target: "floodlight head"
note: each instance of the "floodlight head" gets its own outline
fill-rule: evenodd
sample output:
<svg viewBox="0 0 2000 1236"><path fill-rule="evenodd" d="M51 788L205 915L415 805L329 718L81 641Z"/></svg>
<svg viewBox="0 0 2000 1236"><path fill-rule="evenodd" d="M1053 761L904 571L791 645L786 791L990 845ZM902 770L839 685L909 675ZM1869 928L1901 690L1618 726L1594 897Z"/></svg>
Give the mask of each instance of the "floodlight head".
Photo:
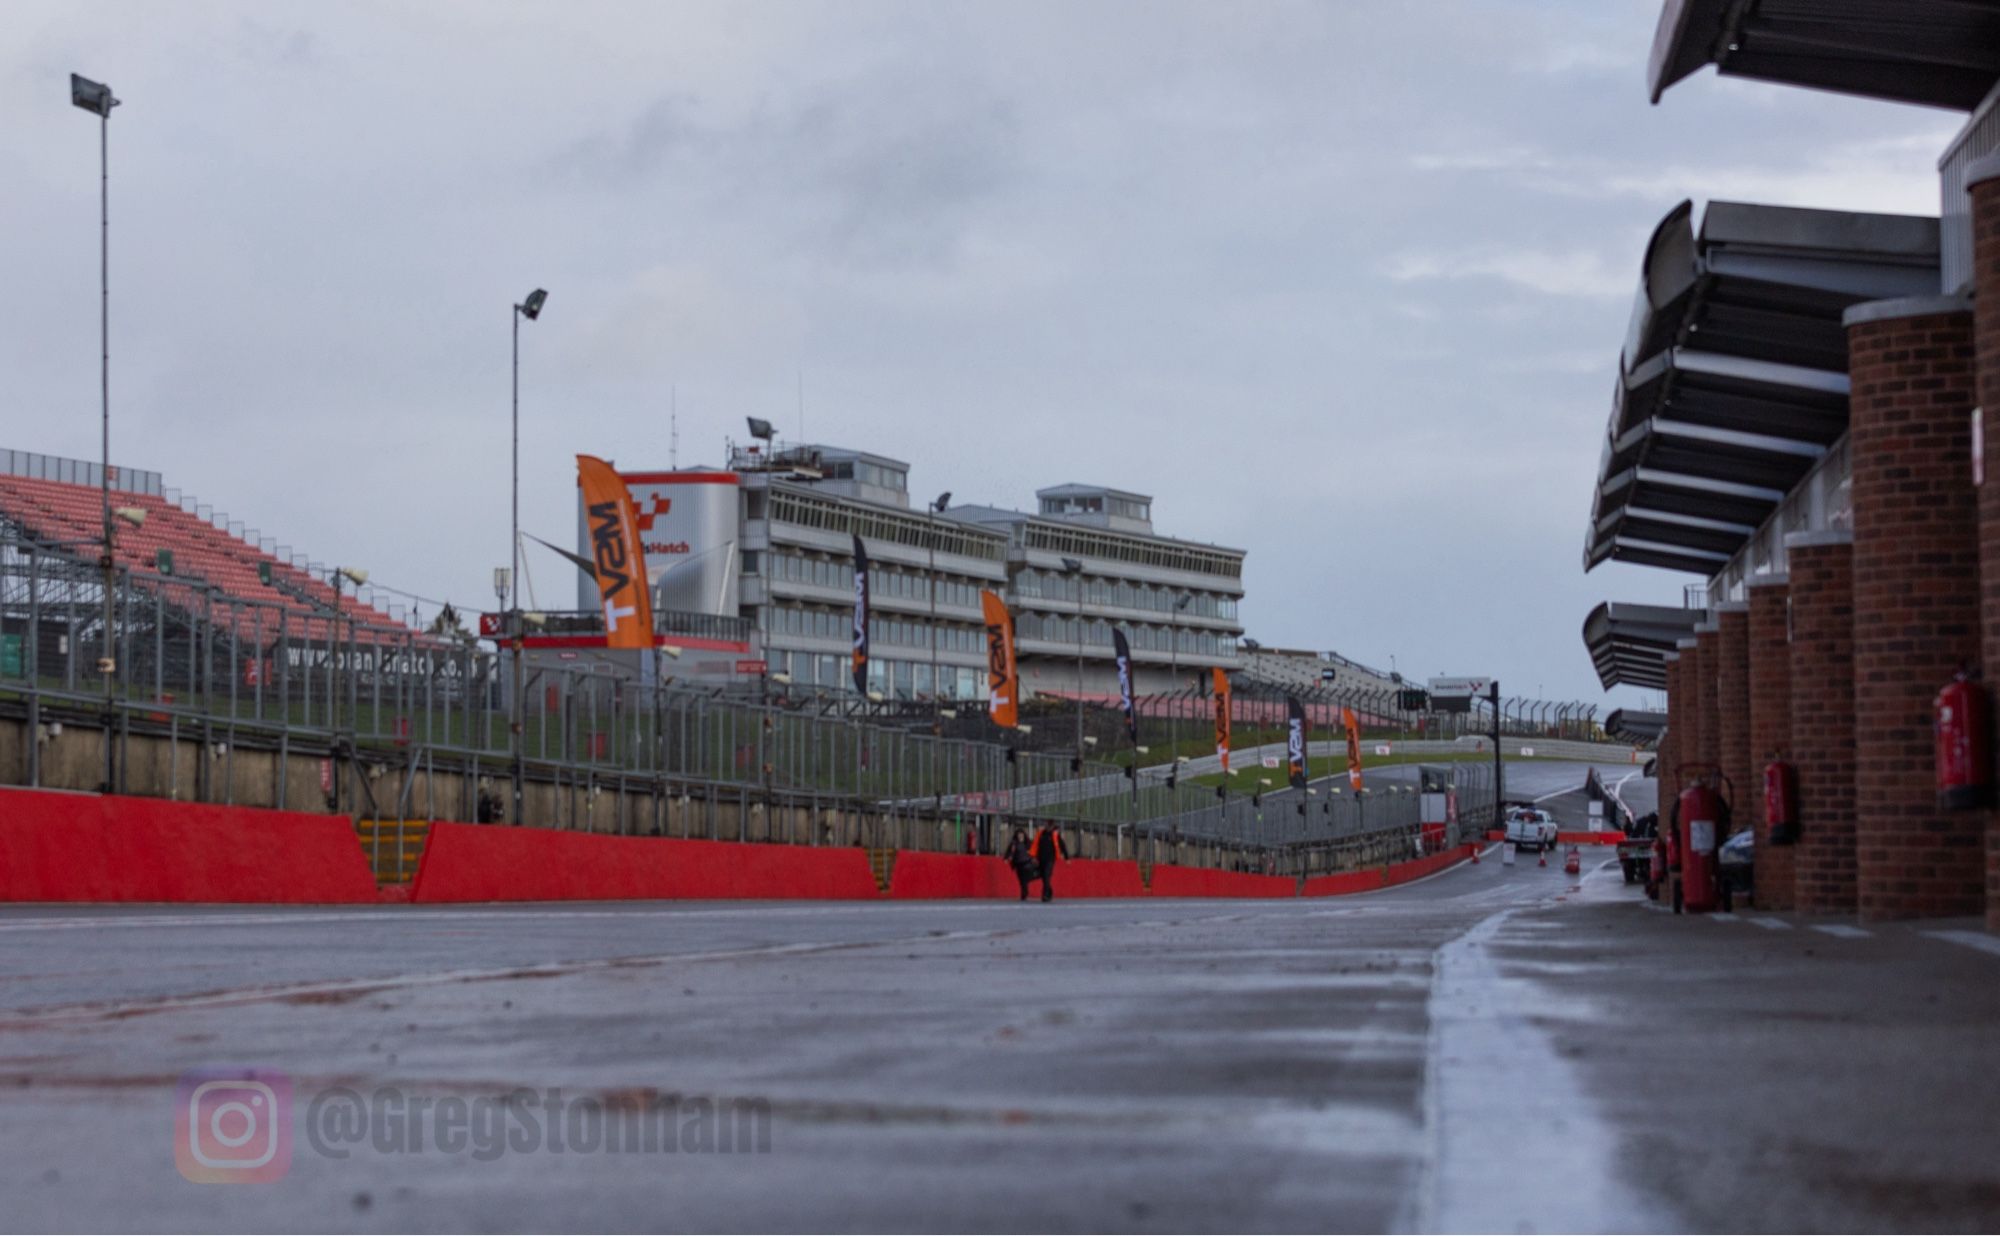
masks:
<svg viewBox="0 0 2000 1236"><path fill-rule="evenodd" d="M147 513L145 509L140 507L120 507L114 509L114 514L125 521L135 526L144 525Z"/></svg>
<svg viewBox="0 0 2000 1236"><path fill-rule="evenodd" d="M881 692L871 690L866 693L866 698L870 701L876 703L883 703L885 698Z"/></svg>
<svg viewBox="0 0 2000 1236"><path fill-rule="evenodd" d="M368 572L364 569L349 567L341 567L337 569L337 575L343 577L357 585L362 585L366 583L368 578Z"/></svg>
<svg viewBox="0 0 2000 1236"><path fill-rule="evenodd" d="M769 442L775 438L775 429L770 421L762 418L752 417L747 417L748 429L751 437Z"/></svg>
<svg viewBox="0 0 2000 1236"><path fill-rule="evenodd" d="M508 590L511 584L512 573L511 568L503 566L494 568L493 575L493 582L496 593L504 596Z"/></svg>
<svg viewBox="0 0 2000 1236"><path fill-rule="evenodd" d="M1017 724L1015 728L1019 732L1025 734L1032 734L1033 730L1033 726L1029 724Z"/></svg>
<svg viewBox="0 0 2000 1236"><path fill-rule="evenodd" d="M547 298L548 294L544 289L537 288L529 294L517 308L521 315L531 321L538 319Z"/></svg>
<svg viewBox="0 0 2000 1236"><path fill-rule="evenodd" d="M790 674L781 671L773 673L769 675L769 680L774 683L783 686L791 684L793 680Z"/></svg>
<svg viewBox="0 0 2000 1236"><path fill-rule="evenodd" d="M108 119L111 109L122 102L114 97L110 87L72 73L70 81L73 106L90 111Z"/></svg>
<svg viewBox="0 0 2000 1236"><path fill-rule="evenodd" d="M1061 560L1064 571L1071 573L1079 573L1083 568L1082 562L1078 559L1070 557L1065 557Z"/></svg>
<svg viewBox="0 0 2000 1236"><path fill-rule="evenodd" d="M663 643L658 646L659 651L664 655L672 659L679 659L683 653L683 647L676 645Z"/></svg>
<svg viewBox="0 0 2000 1236"><path fill-rule="evenodd" d="M950 491L945 491L938 496L932 508L936 512L943 512L949 506L952 495Z"/></svg>

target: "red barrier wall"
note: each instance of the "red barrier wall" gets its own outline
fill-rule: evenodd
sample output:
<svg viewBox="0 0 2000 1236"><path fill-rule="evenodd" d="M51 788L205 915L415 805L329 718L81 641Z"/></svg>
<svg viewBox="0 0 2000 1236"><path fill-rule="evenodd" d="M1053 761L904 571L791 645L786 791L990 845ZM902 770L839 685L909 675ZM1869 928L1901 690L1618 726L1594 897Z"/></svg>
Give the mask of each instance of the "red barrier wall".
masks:
<svg viewBox="0 0 2000 1236"><path fill-rule="evenodd" d="M1387 867L1309 878L1304 885L1304 896L1330 896L1364 892L1410 882L1449 868L1469 858L1474 846L1469 844L1423 858L1393 864Z"/></svg>
<svg viewBox="0 0 2000 1236"><path fill-rule="evenodd" d="M1211 869L1156 865L1152 872L1150 890L1153 896L1176 897L1212 897L1289 898L1298 895L1298 882L1295 878Z"/></svg>
<svg viewBox="0 0 2000 1236"><path fill-rule="evenodd" d="M1459 848L1418 859L1390 865L1385 876L1385 882L1391 886L1413 881L1435 873L1469 858L1470 850L1466 847Z"/></svg>
<svg viewBox="0 0 2000 1236"><path fill-rule="evenodd" d="M847 847L814 847L596 835L531 828L441 822L433 825L411 898L418 903L489 901L707 899L876 899L879 895L863 849Z"/></svg>
<svg viewBox="0 0 2000 1236"><path fill-rule="evenodd" d="M901 899L986 898L1019 898L1019 884L1009 865L1002 858L916 851L900 851L891 874L890 897ZM1039 897L1039 885L1030 894ZM1056 882L1062 888L1061 871Z"/></svg>
<svg viewBox="0 0 2000 1236"><path fill-rule="evenodd" d="M1139 897L1146 895L1146 888L1136 861L1076 859L1059 862L1053 872L1056 897L1085 898ZM1032 895L1039 896L1039 889Z"/></svg>
<svg viewBox="0 0 2000 1236"><path fill-rule="evenodd" d="M1615 845L1626 839L1622 832L1608 831L1593 832L1584 831L1580 832L1560 832L1557 837L1560 845Z"/></svg>
<svg viewBox="0 0 2000 1236"><path fill-rule="evenodd" d="M1375 890L1384 887L1384 876L1381 868L1308 878L1305 882L1303 892L1307 897L1343 895Z"/></svg>
<svg viewBox="0 0 2000 1236"><path fill-rule="evenodd" d="M0 901L280 903L375 903L376 885L347 818L132 797L106 796L0 788Z"/></svg>

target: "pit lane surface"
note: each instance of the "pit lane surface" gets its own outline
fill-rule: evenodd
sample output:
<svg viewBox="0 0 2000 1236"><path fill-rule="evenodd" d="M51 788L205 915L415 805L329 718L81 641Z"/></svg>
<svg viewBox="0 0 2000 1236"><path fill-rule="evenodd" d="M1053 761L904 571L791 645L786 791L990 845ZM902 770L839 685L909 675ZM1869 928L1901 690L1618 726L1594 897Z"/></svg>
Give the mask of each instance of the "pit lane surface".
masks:
<svg viewBox="0 0 2000 1236"><path fill-rule="evenodd" d="M0 916L0 1140L7 1227L67 1229L1179 1229L1645 1227L1664 1221L1605 1164L1589 1192L1521 1190L1491 1175L1493 1146L1551 1102L1562 1113L1561 1143L1579 1154L1615 1141L1593 1125L1593 1102L1533 1016L1537 989L1495 965L1491 937L1518 912L1576 904L1579 881L1529 858L1510 869L1489 858L1416 884L1361 897L1314 901L581 906L333 911L12 910ZM360 1142L312 1135L312 1098L342 1088L364 1097L384 1086L407 1100L492 1099L524 1087L609 1109L670 1095L754 1103L769 1112L769 1154L609 1152L548 1144L493 1155L410 1147L410 1110L376 1108ZM294 1086L292 1165L282 1180L232 1187L187 1183L174 1167L176 1082L191 1069L278 1069ZM1561 819L1580 825L1579 767L1537 767ZM1491 1072L1521 1075L1497 1110ZM1510 797L1539 787L1510 768Z"/></svg>

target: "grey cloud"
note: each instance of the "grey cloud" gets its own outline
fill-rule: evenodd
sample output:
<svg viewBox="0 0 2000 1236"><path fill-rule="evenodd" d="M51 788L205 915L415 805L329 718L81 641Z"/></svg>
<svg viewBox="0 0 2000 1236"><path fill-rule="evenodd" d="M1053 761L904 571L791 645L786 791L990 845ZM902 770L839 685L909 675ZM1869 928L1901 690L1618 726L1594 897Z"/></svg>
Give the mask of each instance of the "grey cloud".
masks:
<svg viewBox="0 0 2000 1236"><path fill-rule="evenodd" d="M831 258L863 265L930 265L947 260L980 207L1002 193L1020 172L1019 125L1014 109L1004 101L967 85L894 77L886 81L854 82L767 100L739 117L715 118L701 100L680 94L656 100L625 126L598 130L552 156L548 168L572 183L644 192L701 184L707 203L787 220L798 242Z"/></svg>

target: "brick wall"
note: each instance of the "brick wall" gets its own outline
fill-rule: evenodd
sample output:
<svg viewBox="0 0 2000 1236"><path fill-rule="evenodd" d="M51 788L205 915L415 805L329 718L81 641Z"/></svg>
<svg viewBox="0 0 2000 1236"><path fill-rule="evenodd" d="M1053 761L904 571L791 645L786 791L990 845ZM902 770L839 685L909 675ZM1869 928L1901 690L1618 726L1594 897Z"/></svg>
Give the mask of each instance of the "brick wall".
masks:
<svg viewBox="0 0 2000 1236"><path fill-rule="evenodd" d="M1695 671L1698 677L1694 694L1700 717L1696 761L1704 765L1717 765L1720 761L1721 741L1718 707L1719 632L1711 623L1697 629L1696 642Z"/></svg>
<svg viewBox="0 0 2000 1236"><path fill-rule="evenodd" d="M1680 685L1681 654L1675 652L1664 654L1663 663L1667 685L1667 729L1660 741L1656 755L1656 784L1661 809L1660 814L1664 819L1666 801L1671 787L1675 784L1673 771L1678 761L1679 736L1685 723L1684 693Z"/></svg>
<svg viewBox="0 0 2000 1236"><path fill-rule="evenodd" d="M1751 827L1748 799L1753 797L1750 776L1748 625L1748 603L1730 602L1717 606L1717 686L1718 760L1733 796L1732 832Z"/></svg>
<svg viewBox="0 0 2000 1236"><path fill-rule="evenodd" d="M1739 806L1747 805L1748 820L1755 831L1755 903L1759 909L1788 910L1794 908L1794 846L1772 846L1761 791L1763 766L1774 756L1791 758L1790 649L1787 630L1789 587L1786 575L1754 576L1749 585L1748 644L1749 780L1739 786Z"/></svg>
<svg viewBox="0 0 2000 1236"><path fill-rule="evenodd" d="M2000 163L1982 180L1983 165L1971 169L1971 204L1974 239L1974 327L1978 399L1982 408L1986 480L1977 493L1982 589L1981 599L1982 663L1989 688L2000 681ZM1989 812L1986 863L1986 916L1988 929L2000 933L2000 819Z"/></svg>
<svg viewBox="0 0 2000 1236"><path fill-rule="evenodd" d="M1971 479L1970 414L1975 403L1971 313L1932 298L1856 307L1849 315L1850 445L1852 460L1857 882L1859 914L1869 920L1984 914L1986 813L1942 811L1936 804L1932 701L1937 689L1980 655L1978 511Z"/></svg>
<svg viewBox="0 0 2000 1236"><path fill-rule="evenodd" d="M1698 643L1693 637L1677 642L1680 672L1678 680L1682 703L1683 734L1676 747L1676 768L1673 772L1666 792L1669 797L1679 794L1681 786L1679 766L1698 762L1700 758L1702 722L1698 685L1700 676L1701 660Z"/></svg>
<svg viewBox="0 0 2000 1236"><path fill-rule="evenodd" d="M1855 911L1855 849L1851 543L1843 533L1800 533L1787 537L1790 621L1790 745L1799 776L1801 829L1794 857L1795 908L1805 913L1850 914Z"/></svg>

